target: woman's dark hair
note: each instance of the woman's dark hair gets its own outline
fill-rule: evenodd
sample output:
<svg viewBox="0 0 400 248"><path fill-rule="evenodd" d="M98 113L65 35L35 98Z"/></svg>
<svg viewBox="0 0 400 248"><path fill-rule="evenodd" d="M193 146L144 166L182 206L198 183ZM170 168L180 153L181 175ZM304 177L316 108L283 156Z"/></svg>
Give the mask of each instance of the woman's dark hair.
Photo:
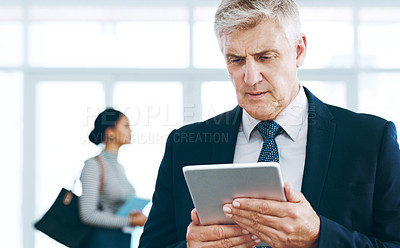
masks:
<svg viewBox="0 0 400 248"><path fill-rule="evenodd" d="M117 110L111 108L107 108L107 109L100 113L97 117L94 124L94 128L89 135L89 140L93 143L97 145L103 142L105 137L105 132L107 128L111 127L115 127L116 123L119 119L123 113Z"/></svg>

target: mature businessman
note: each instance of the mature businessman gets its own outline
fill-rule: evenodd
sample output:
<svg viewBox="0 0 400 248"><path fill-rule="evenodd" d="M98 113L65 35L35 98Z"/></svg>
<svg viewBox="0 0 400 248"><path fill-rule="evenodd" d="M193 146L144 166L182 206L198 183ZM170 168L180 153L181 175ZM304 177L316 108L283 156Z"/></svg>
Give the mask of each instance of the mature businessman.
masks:
<svg viewBox="0 0 400 248"><path fill-rule="evenodd" d="M215 17L215 30L222 53L225 58L229 74L235 88L239 107L204 122L188 125L172 132L168 138L164 157L161 163L153 199L153 205L140 242L140 247L251 247L263 241L273 247L400 247L400 155L394 123L371 115L359 114L323 103L308 90L300 86L296 72L305 59L307 43L305 35L301 33L298 9L293 0L222 0ZM217 225L201 226L182 175L182 167L186 165L221 163L254 162L261 160L260 152L274 155L281 167L285 185L286 202L257 199L241 198L223 206L225 215L235 221L235 225ZM228 139L186 139L185 136L212 137L218 134ZM266 134L263 130L271 130L271 124L277 131L265 138ZM277 152L267 149L272 147L277 147Z"/></svg>

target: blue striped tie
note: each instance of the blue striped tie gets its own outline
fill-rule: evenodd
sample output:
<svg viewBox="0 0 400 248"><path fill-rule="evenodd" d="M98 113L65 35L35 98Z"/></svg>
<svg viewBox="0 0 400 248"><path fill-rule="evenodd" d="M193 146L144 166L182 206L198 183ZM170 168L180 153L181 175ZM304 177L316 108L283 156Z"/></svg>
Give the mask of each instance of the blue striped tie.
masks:
<svg viewBox="0 0 400 248"><path fill-rule="evenodd" d="M263 138L263 144L258 160L258 162L279 162L279 158L278 147L275 141L275 137L281 132L282 128L279 124L273 121L272 121L266 120L268 121L263 121L258 124L257 124L256 128L259 132Z"/></svg>

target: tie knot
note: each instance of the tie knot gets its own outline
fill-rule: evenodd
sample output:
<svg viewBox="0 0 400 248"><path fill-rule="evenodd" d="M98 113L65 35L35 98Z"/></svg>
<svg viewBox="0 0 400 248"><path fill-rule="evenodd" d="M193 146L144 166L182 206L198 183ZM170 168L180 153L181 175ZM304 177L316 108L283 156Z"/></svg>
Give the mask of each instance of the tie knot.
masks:
<svg viewBox="0 0 400 248"><path fill-rule="evenodd" d="M258 124L257 124L256 128L260 133L264 140L264 142L267 138L271 138L273 139L277 136L282 129L282 127L277 123L276 122L267 120L268 121L263 121Z"/></svg>

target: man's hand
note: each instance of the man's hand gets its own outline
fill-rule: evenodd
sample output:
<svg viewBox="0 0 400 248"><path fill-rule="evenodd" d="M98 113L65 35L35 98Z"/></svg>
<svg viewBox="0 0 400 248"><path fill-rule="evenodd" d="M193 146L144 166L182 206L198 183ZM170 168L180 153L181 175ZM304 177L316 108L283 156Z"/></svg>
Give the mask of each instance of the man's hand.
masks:
<svg viewBox="0 0 400 248"><path fill-rule="evenodd" d="M262 243L260 239L254 235L248 233L248 231L244 230L237 225L217 225L201 226L197 213L197 212L194 208L191 213L192 223L188 226L186 238L188 248L205 248L203 247L222 248L234 247L241 248L247 248L252 247L257 244Z"/></svg>
<svg viewBox="0 0 400 248"><path fill-rule="evenodd" d="M242 198L235 199L232 204L225 204L223 210L226 216L236 222L239 226L258 237L274 248L285 247L317 247L320 225L320 221L319 217L305 198L302 193L294 191L289 183L284 183L285 194L288 201L284 202L269 200Z"/></svg>

